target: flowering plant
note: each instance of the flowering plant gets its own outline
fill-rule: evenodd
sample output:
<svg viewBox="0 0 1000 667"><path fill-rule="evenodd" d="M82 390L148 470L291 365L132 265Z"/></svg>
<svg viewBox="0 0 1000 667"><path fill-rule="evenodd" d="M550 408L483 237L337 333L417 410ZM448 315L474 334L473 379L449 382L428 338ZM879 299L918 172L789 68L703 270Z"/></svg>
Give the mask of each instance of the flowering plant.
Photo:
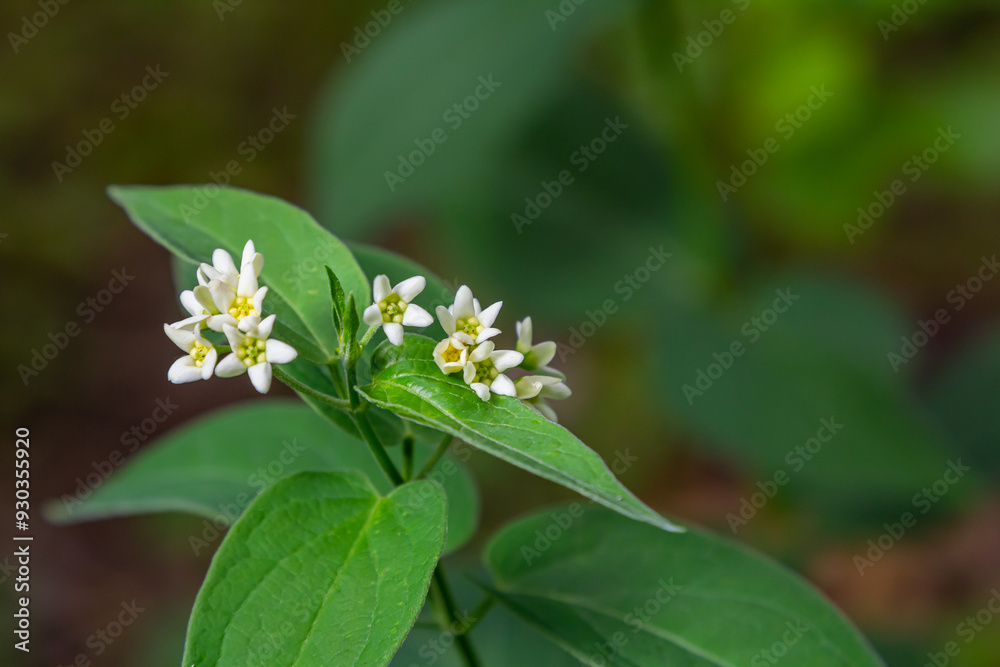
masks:
<svg viewBox="0 0 1000 667"><path fill-rule="evenodd" d="M199 667L261 665L386 665L393 659L431 664L447 654L466 665L503 664L478 648L474 630L488 614L506 613L554 641L551 650L589 665L770 664L774 656L795 655L792 665L878 665L878 659L855 629L808 585L763 557L662 517L622 486L600 456L558 423L551 401L572 395L565 375L551 366L558 344L535 341L532 317L516 322L513 349L504 349L500 300L484 308L467 285L453 292L414 262L376 249L342 243L303 211L274 198L226 187L207 200L195 187L114 187L109 192L137 226L175 255L186 318L164 326L165 336L185 353L166 370L171 383L214 382L246 373L257 393L268 394L275 378L295 391L303 403L268 398L212 414L165 438L128 464L94 494L64 512L65 521L152 511L191 511L229 529L218 547L190 617L183 664ZM509 525L492 538L482 555L486 574L477 578L479 603L461 610L440 559L466 544L476 532L478 498L464 463L475 449L577 492L589 501L535 514ZM206 530L188 540L197 554L219 535ZM440 627L433 636L421 635L422 613ZM243 248L238 266L231 254Z"/></svg>

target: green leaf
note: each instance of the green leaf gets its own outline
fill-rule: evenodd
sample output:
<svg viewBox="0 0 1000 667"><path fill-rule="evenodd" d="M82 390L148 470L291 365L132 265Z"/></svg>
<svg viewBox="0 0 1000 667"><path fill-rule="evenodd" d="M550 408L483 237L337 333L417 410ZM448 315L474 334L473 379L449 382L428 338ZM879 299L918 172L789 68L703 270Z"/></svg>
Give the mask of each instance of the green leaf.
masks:
<svg viewBox="0 0 1000 667"><path fill-rule="evenodd" d="M340 357L346 368L352 368L359 354L357 333L360 325L355 302L354 293L352 292L348 295L345 307L346 316L344 322L344 326L340 348Z"/></svg>
<svg viewBox="0 0 1000 667"><path fill-rule="evenodd" d="M620 484L599 456L563 427L549 421L514 398L493 395L491 402L484 402L457 377L443 375L433 360L434 341L423 336L407 335L402 347L384 344L377 349L372 360L373 384L358 389L364 397L375 404L421 424L452 434L469 444L534 474L567 487L626 516L669 530L681 530L641 502Z"/></svg>
<svg viewBox="0 0 1000 667"><path fill-rule="evenodd" d="M330 286L332 304L332 314L334 322L335 331L339 340L342 335L345 310L346 306L346 300L343 288L334 271L327 265L326 269Z"/></svg>
<svg viewBox="0 0 1000 667"><path fill-rule="evenodd" d="M993 328L962 347L957 354L933 380L928 398L930 406L956 439L960 450L974 469L984 471L995 479L1000 475L1000 405L1000 329Z"/></svg>
<svg viewBox="0 0 1000 667"><path fill-rule="evenodd" d="M667 306L655 350L664 397L682 428L749 466L757 480L767 482L784 473L787 485L781 489L823 516L828 526L845 527L856 520L877 525L910 504L914 493L940 477L956 450L946 431L922 409L912 389L907 366L894 372L886 354L901 347L900 337L914 332L895 306L861 286L806 274L774 275L761 287L744 292L717 318L678 303ZM962 494L949 494L945 502L956 502ZM742 353L732 355L733 344L742 345ZM779 292L795 298L787 304Z"/></svg>
<svg viewBox="0 0 1000 667"><path fill-rule="evenodd" d="M539 630L585 664L637 667L771 665L779 657L785 664L815 667L860 667L884 665L857 630L822 595L788 569L744 547L698 531L677 535L664 533L599 508L572 505L527 517L503 529L488 545L484 557L502 603L521 620Z"/></svg>
<svg viewBox="0 0 1000 667"><path fill-rule="evenodd" d="M303 473L282 481L259 496L239 519L216 554L192 610L183 664L204 667L371 665L387 664L409 631L422 605L445 538L445 495L438 485L424 481L403 485L384 498L359 474Z"/></svg>
<svg viewBox="0 0 1000 667"><path fill-rule="evenodd" d="M364 443L339 431L318 415L296 401L260 400L233 406L186 424L142 451L93 490L79 489L49 504L46 514L53 522L66 523L158 512L183 512L226 523L234 522L256 495L280 479L299 472L359 471L371 479L379 492L386 493L393 488ZM441 483L449 498L448 550L454 550L466 542L475 531L478 514L478 500L475 485L459 459L467 460L469 452L460 450L444 458L432 479ZM421 466L433 455L434 447L419 441L415 453L416 466ZM399 466L403 454L397 447L390 454Z"/></svg>
<svg viewBox="0 0 1000 667"><path fill-rule="evenodd" d="M345 287L366 301L370 292L367 280L348 249L334 236L319 226L307 212L279 199L232 187L220 188L212 198L207 197L208 186L110 186L108 195L125 210L135 225L177 256L189 262L210 262L215 248L224 248L238 261L246 240L252 239L265 260L259 283L269 288L264 310L277 314L275 337L292 345L307 359L321 364L336 358L337 338L330 315L329 288L323 264L332 265Z"/></svg>
<svg viewBox="0 0 1000 667"><path fill-rule="evenodd" d="M391 211L414 205L432 208L462 198L475 200L493 174L494 157L505 149L511 137L560 89L580 45L636 4L631 0L612 0L587 7L554 21L533 0L513 0L502 3L449 2L406 8L406 19L382 37L378 49L365 50L346 71L337 71L321 101L311 147L310 192L319 219L348 238L371 232ZM385 173L400 170L400 157L417 153L420 141L425 147L413 174L390 186ZM471 96L471 111L458 107Z"/></svg>

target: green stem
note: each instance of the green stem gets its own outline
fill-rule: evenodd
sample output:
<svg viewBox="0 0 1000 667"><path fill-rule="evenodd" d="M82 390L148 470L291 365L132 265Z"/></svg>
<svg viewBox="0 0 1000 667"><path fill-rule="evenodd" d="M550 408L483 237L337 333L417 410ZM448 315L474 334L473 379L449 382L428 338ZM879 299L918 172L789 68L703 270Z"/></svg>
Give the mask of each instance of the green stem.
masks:
<svg viewBox="0 0 1000 667"><path fill-rule="evenodd" d="M415 441L413 435L408 435L404 437L402 444L403 448L403 468L402 475L405 480L411 480L413 477L413 463L414 447Z"/></svg>
<svg viewBox="0 0 1000 667"><path fill-rule="evenodd" d="M349 400L341 398L335 397L315 389L293 378L277 366L272 364L272 372L280 381L300 393L315 399L321 402L336 408L349 411L353 409Z"/></svg>
<svg viewBox="0 0 1000 667"><path fill-rule="evenodd" d="M368 343L375 334L379 329L380 327L376 326L372 326L368 330L359 342L360 349L364 349Z"/></svg>
<svg viewBox="0 0 1000 667"><path fill-rule="evenodd" d="M359 399L356 387L356 371L352 368L347 371L348 377L350 404L352 411L352 418L362 437L368 445L377 461L394 486L400 486L406 482L395 466L371 425L368 415L359 411Z"/></svg>
<svg viewBox="0 0 1000 667"><path fill-rule="evenodd" d="M473 609L468 618L468 624L463 627L461 634L467 634L473 630L494 605L497 600L491 596L487 596Z"/></svg>
<svg viewBox="0 0 1000 667"><path fill-rule="evenodd" d="M461 626L461 622L457 615L455 603L440 563L435 569L430 592L437 602L437 615L443 631L448 632L454 632L455 644L468 667L481 667L481 663L465 631L452 631L452 625Z"/></svg>
<svg viewBox="0 0 1000 667"><path fill-rule="evenodd" d="M445 434L445 436L440 443L434 453L417 475L415 479L424 479L433 469L450 447L454 437L449 434Z"/></svg>

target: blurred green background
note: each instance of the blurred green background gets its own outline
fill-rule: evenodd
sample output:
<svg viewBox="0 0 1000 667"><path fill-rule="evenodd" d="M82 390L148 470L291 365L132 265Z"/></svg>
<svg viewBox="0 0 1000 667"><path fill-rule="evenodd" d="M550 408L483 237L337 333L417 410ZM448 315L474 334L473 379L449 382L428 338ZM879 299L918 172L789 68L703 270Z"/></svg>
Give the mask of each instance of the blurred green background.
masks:
<svg viewBox="0 0 1000 667"><path fill-rule="evenodd" d="M283 197L304 207L341 238L376 243L416 258L455 287L467 282L484 302L504 299L505 342L513 346L513 320L532 315L537 335L555 341L575 396L558 407L563 422L617 467L623 481L656 509L750 543L793 566L820 587L871 637L890 665L920 665L951 640L962 644L953 665L992 667L1000 663L1000 620L964 639L957 626L984 608L1000 584L1000 280L994 280L1000 235L1000 11L995 2L817 0L661 1L257 3L234 0L89 4L15 0L0 8L0 81L2 299L8 310L3 349L3 433L32 429L35 504L67 494L120 449L126 456L200 413L254 395L248 383L169 386L165 371L176 354L160 325L180 317L167 253L136 231L104 195L106 185L226 182ZM34 644L31 656L9 655L14 665L69 665L80 655L102 665L175 665L180 657L185 619L211 554L193 555L186 537L203 529L199 519L155 516L54 529L35 515ZM500 524L539 504L567 497L561 490L481 455L472 460L484 496L480 543ZM133 600L145 610L113 643L94 638ZM884 536L906 511L918 521L899 541ZM774 497L755 512L746 505L780 478ZM953 484L938 482L958 460L972 469ZM825 420L842 425L828 442L814 442ZM162 422L150 421L159 401L177 404ZM116 270L130 277L118 295L107 290ZM867 552L880 537L892 547L876 560ZM2 493L13 497L13 477L4 475ZM12 597L7 562L1 596ZM475 544L454 560L475 559ZM50 343L66 348L41 358Z"/></svg>

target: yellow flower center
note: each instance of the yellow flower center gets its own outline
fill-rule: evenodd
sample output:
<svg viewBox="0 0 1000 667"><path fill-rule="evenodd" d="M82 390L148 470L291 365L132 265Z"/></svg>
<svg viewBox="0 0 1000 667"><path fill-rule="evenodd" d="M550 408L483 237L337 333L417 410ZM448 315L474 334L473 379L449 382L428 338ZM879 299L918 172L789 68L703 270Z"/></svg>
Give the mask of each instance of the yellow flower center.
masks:
<svg viewBox="0 0 1000 667"><path fill-rule="evenodd" d="M382 315L383 322L388 323L393 322L398 323L402 323L403 315L408 306L407 302L401 300L397 294L391 294L378 304Z"/></svg>
<svg viewBox="0 0 1000 667"><path fill-rule="evenodd" d="M196 340L193 347L190 351L189 354L194 361L196 367L202 367L205 357L212 348L203 344Z"/></svg>
<svg viewBox="0 0 1000 667"><path fill-rule="evenodd" d="M463 332L475 338L486 328L480 324L477 318L474 316L467 319L456 319L456 331Z"/></svg>
<svg viewBox="0 0 1000 667"><path fill-rule="evenodd" d="M236 354L246 367L250 367L259 363L266 363L266 341L261 339L246 337L236 350Z"/></svg>
<svg viewBox="0 0 1000 667"><path fill-rule="evenodd" d="M255 309L252 298L237 296L227 313L234 317L237 321L241 321L245 317L252 315L260 315Z"/></svg>
<svg viewBox="0 0 1000 667"><path fill-rule="evenodd" d="M449 345L449 347L442 353L442 357L446 363L456 363L461 360L462 350L458 349L453 346Z"/></svg>
<svg viewBox="0 0 1000 667"><path fill-rule="evenodd" d="M488 358L480 362L474 362L476 373L473 383L481 383L491 387L492 382L498 377L500 373L495 367L491 359Z"/></svg>

